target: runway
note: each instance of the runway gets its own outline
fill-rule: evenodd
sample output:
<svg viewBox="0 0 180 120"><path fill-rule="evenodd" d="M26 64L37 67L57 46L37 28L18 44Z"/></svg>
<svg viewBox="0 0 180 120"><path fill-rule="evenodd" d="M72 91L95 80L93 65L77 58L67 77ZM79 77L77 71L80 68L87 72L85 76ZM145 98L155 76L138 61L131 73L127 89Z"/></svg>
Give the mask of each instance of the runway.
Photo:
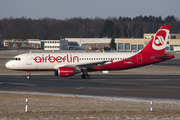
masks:
<svg viewBox="0 0 180 120"><path fill-rule="evenodd" d="M77 94L84 95L107 96L127 97L148 98L161 98L176 99L180 99L180 75L127 75L107 74L89 74L91 75L91 79L87 80L81 79L81 75L77 75L70 77L66 78L54 76L52 75L32 75L32 76L31 80L27 80L25 75L0 75L0 89L1 91L5 90L12 91L22 91L45 92L56 93Z"/></svg>

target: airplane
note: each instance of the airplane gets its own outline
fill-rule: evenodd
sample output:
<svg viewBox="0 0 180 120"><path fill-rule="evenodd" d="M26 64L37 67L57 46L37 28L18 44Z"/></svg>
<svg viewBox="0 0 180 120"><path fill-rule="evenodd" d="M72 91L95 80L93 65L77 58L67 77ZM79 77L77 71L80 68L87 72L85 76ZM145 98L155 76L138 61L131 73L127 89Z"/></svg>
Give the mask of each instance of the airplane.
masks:
<svg viewBox="0 0 180 120"><path fill-rule="evenodd" d="M113 70L123 70L128 69L135 68L156 63L160 62L174 58L174 55L168 54L165 53L166 46L171 26L169 25L163 25L156 33L153 37L143 49L136 52L105 52L77 53L29 53L21 54L16 56L5 64L6 67L13 70L23 71L27 71L28 72L27 79L31 79L31 71L54 71L55 76L66 77L72 76L79 73L82 73L81 77L83 78L81 79L90 79L90 74L89 76L88 72L96 71Z"/></svg>

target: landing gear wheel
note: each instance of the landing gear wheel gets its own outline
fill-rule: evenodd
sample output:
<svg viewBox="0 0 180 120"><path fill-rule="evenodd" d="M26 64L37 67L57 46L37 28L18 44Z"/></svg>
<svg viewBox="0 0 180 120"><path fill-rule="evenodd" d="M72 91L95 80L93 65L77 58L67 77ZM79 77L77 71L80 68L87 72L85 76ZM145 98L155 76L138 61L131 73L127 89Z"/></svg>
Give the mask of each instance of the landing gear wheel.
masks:
<svg viewBox="0 0 180 120"><path fill-rule="evenodd" d="M83 78L81 79L90 79L90 75L87 73L87 69L83 69L85 70L82 70L82 74L83 73L81 77Z"/></svg>
<svg viewBox="0 0 180 120"><path fill-rule="evenodd" d="M29 74L27 77L28 80L32 78L31 77Z"/></svg>
<svg viewBox="0 0 180 120"><path fill-rule="evenodd" d="M90 75L86 74L85 77L85 79L90 79Z"/></svg>
<svg viewBox="0 0 180 120"><path fill-rule="evenodd" d="M31 71L28 71L27 79L29 79L27 80L31 79L31 75L30 77Z"/></svg>
<svg viewBox="0 0 180 120"><path fill-rule="evenodd" d="M82 74L81 78L82 76L82 79L90 79L90 75L86 74Z"/></svg>
<svg viewBox="0 0 180 120"><path fill-rule="evenodd" d="M84 74L82 74L81 77L82 79L86 79L84 77Z"/></svg>

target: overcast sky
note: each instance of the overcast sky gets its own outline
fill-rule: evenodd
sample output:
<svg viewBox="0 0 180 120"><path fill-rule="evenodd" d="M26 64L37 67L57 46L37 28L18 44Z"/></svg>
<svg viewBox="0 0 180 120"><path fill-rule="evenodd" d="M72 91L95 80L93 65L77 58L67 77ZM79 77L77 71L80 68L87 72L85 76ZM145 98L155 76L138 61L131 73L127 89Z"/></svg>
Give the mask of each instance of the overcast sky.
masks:
<svg viewBox="0 0 180 120"><path fill-rule="evenodd" d="M140 15L145 16L160 16L163 18L167 17L169 15L173 15L176 17L180 18L180 0L0 0L0 19L5 18L13 17L16 18L25 17L35 19L44 18L46 17L50 18L63 19L76 17L89 18L93 18L98 17L102 18L113 17L130 17L132 18Z"/></svg>

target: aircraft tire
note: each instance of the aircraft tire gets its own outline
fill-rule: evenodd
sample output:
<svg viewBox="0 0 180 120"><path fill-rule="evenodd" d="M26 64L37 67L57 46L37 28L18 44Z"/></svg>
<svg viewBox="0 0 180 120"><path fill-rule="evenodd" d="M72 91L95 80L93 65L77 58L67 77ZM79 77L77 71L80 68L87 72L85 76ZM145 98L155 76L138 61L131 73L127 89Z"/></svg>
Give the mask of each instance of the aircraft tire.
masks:
<svg viewBox="0 0 180 120"><path fill-rule="evenodd" d="M31 77L29 74L27 77L28 80L32 78Z"/></svg>
<svg viewBox="0 0 180 120"><path fill-rule="evenodd" d="M83 73L81 76L82 79L85 79L85 75Z"/></svg>
<svg viewBox="0 0 180 120"><path fill-rule="evenodd" d="M87 74L83 74L85 75L82 75L82 79L90 79L90 75Z"/></svg>
<svg viewBox="0 0 180 120"><path fill-rule="evenodd" d="M87 78L85 79L90 79L90 75L87 74L86 76Z"/></svg>

